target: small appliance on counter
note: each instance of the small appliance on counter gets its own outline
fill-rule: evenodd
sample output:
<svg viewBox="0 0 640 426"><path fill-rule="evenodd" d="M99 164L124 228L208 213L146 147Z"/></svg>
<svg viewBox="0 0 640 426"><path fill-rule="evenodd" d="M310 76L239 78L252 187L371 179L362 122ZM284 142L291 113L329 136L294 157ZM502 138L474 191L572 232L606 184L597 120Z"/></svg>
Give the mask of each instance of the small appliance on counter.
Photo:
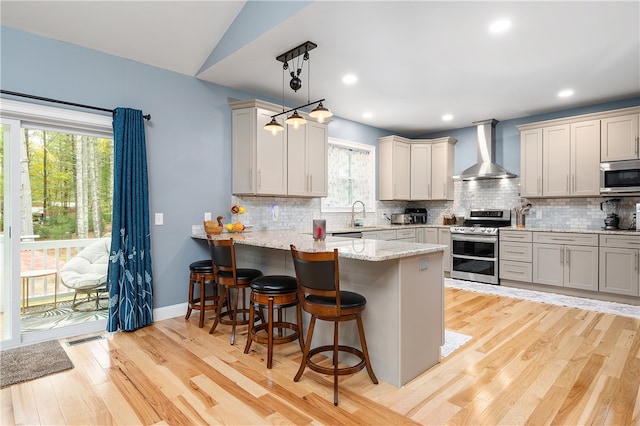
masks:
<svg viewBox="0 0 640 426"><path fill-rule="evenodd" d="M607 215L604 221L605 225L604 230L615 230L619 229L619 212L620 198L613 198L600 203L601 211L604 211Z"/></svg>
<svg viewBox="0 0 640 426"><path fill-rule="evenodd" d="M410 215L412 225L413 224L427 224L427 212L426 208L405 208L405 214Z"/></svg>
<svg viewBox="0 0 640 426"><path fill-rule="evenodd" d="M400 225L411 224L411 215L407 214L393 213L391 216L391 224L398 224Z"/></svg>

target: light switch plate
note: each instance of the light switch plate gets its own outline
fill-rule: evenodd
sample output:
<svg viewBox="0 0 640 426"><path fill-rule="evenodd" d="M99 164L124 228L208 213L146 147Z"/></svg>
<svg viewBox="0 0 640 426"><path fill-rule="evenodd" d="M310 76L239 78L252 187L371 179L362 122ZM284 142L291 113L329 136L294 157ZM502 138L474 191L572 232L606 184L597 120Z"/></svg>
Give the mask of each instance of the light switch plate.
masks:
<svg viewBox="0 0 640 426"><path fill-rule="evenodd" d="M155 225L163 225L163 213L155 213Z"/></svg>
<svg viewBox="0 0 640 426"><path fill-rule="evenodd" d="M204 215L204 220L206 221L210 221L211 219L211 212L205 212Z"/></svg>

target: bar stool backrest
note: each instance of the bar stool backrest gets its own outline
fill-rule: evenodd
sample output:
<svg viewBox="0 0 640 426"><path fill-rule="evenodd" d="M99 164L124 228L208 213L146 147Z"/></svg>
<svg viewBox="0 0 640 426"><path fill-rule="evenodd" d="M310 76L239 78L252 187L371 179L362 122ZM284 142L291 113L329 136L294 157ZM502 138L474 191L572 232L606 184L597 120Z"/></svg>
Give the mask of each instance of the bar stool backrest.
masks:
<svg viewBox="0 0 640 426"><path fill-rule="evenodd" d="M309 302L306 295L317 296L336 299L334 306L323 303L321 306L333 315L340 316L340 290L339 277L338 250L336 249L332 252L308 252L298 251L294 245L290 245L298 286L299 298L302 308L309 312L318 309L318 304Z"/></svg>
<svg viewBox="0 0 640 426"><path fill-rule="evenodd" d="M218 283L222 285L236 285L236 272L235 249L233 239L214 239L209 234L207 235L211 258L214 268L214 273L216 276Z"/></svg>

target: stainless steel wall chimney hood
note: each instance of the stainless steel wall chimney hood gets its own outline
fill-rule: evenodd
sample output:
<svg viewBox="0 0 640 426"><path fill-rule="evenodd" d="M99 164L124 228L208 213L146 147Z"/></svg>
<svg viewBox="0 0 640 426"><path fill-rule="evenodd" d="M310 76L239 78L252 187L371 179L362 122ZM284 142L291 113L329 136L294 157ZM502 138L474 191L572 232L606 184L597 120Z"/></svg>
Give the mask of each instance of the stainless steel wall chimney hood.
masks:
<svg viewBox="0 0 640 426"><path fill-rule="evenodd" d="M487 120L472 122L477 125L477 156L478 160L476 164L464 170L460 175L454 176L454 179L463 180L490 179L513 178L518 176L511 173L495 163L495 125L499 122L493 118Z"/></svg>

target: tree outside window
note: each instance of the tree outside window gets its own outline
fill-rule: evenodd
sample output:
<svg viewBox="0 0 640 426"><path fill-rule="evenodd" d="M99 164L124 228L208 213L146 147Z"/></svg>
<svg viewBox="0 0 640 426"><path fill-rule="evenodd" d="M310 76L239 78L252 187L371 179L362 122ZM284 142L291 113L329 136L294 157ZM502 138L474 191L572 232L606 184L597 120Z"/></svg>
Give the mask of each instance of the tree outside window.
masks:
<svg viewBox="0 0 640 426"><path fill-rule="evenodd" d="M369 145L329 138L328 157L328 196L321 201L321 208L323 212L343 212L350 211L354 201L362 201L365 205L367 211L375 211L375 147Z"/></svg>

